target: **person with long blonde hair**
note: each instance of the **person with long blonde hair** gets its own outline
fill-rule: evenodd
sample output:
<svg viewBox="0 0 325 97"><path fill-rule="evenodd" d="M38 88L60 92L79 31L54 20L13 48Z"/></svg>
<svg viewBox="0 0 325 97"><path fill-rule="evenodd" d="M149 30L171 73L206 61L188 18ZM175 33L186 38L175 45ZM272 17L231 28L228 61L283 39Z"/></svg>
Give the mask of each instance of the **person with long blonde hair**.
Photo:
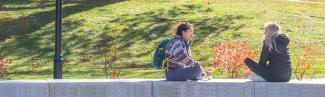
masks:
<svg viewBox="0 0 325 97"><path fill-rule="evenodd" d="M264 33L265 37L263 42L263 46L260 57L259 62L254 61L252 58L247 58L246 57L245 62L248 67L253 73L252 77L251 75L251 80L254 81L259 81L280 82L287 82L290 80L291 76L291 65L289 48L288 46L290 41L287 34L282 33L281 31L281 27L279 24L270 22L265 24L265 29Z"/></svg>

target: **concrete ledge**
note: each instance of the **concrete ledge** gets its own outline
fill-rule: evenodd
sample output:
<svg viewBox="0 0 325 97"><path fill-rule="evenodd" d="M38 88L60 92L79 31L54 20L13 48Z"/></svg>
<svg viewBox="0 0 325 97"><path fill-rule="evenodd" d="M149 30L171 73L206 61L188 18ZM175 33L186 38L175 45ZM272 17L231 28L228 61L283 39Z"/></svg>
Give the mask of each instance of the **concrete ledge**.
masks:
<svg viewBox="0 0 325 97"><path fill-rule="evenodd" d="M287 83L273 82L255 82L255 97L325 97L325 81L323 82L306 82L292 81Z"/></svg>
<svg viewBox="0 0 325 97"><path fill-rule="evenodd" d="M49 85L47 81L38 81L24 80L20 80L18 81L0 81L0 97L48 97L49 95Z"/></svg>
<svg viewBox="0 0 325 97"><path fill-rule="evenodd" d="M156 79L129 79L107 80L102 79L100 80L96 80L91 80L18 80L0 81L0 97L325 97L325 81L293 81L284 83L282 82L252 82L248 80L242 79L220 79L209 81L188 82L176 81L168 81Z"/></svg>
<svg viewBox="0 0 325 97"><path fill-rule="evenodd" d="M209 81L189 82L176 82L164 81L154 82L153 85L153 97L253 97L254 95L254 83L247 80L212 80L214 81Z"/></svg>
<svg viewBox="0 0 325 97"><path fill-rule="evenodd" d="M132 79L128 80L57 80L51 81L49 82L50 86L50 97L152 97L152 84L153 80L149 80Z"/></svg>

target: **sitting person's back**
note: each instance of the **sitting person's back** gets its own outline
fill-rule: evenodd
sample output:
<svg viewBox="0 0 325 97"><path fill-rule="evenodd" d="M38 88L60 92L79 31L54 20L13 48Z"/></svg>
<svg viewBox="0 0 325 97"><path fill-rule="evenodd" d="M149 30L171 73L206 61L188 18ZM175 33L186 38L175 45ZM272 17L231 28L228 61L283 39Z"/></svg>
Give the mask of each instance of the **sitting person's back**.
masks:
<svg viewBox="0 0 325 97"><path fill-rule="evenodd" d="M270 71L275 78L278 79L283 79L283 81L288 81L291 76L291 66L290 55L288 45L290 40L286 34L281 34L276 37L276 41L274 45L277 49L274 49L269 52L269 62L268 67L271 68Z"/></svg>

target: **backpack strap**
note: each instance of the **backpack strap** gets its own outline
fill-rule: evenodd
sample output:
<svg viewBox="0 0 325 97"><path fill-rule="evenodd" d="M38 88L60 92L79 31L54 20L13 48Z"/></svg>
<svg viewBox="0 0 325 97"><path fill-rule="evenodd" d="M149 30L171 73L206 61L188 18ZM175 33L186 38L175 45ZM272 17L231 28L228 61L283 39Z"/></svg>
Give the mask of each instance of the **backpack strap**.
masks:
<svg viewBox="0 0 325 97"><path fill-rule="evenodd" d="M166 54L164 61L163 59L163 63L162 67L163 69L168 71L170 65L170 61L173 59L171 55L167 54L168 51L169 53L169 51L173 45L176 41L181 41L183 45L183 47L187 49L188 52L188 47L187 46L183 41L178 38L172 38L170 39L169 40L164 50L165 52L165 56Z"/></svg>
<svg viewBox="0 0 325 97"><path fill-rule="evenodd" d="M168 52L169 52L169 51L172 47L175 42L179 40L177 38L173 38L171 39L170 40L166 46L165 50L166 56L165 60L164 61L166 65L165 68L168 72L168 70L170 65L170 61L172 61L172 56L166 53Z"/></svg>
<svg viewBox="0 0 325 97"><path fill-rule="evenodd" d="M179 39L174 38L170 39L170 40L166 46L165 49L166 57L164 61L163 60L165 69L166 70L168 71L169 70L170 62L169 62L172 58L172 56L166 53L171 49L172 45L173 47L173 44ZM165 65L166 63L166 67Z"/></svg>

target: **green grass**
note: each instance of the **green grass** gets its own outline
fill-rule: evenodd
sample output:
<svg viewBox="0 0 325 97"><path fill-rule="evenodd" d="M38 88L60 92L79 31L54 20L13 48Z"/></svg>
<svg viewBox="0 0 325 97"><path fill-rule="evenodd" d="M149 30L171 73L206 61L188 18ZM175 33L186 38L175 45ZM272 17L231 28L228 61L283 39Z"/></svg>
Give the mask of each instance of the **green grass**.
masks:
<svg viewBox="0 0 325 97"><path fill-rule="evenodd" d="M213 56L212 48L223 42L238 39L249 41L253 49L259 52L261 48L262 35L264 23L271 21L279 23L282 27L284 32L288 33L291 39L290 47L292 56L293 65L296 64L297 56L301 56L303 51L303 47L311 43L317 43L317 57L313 65L312 72L308 73L307 77L325 77L325 8L324 4L318 4L291 2L283 0L271 0L267 1L261 0L210 0L209 4L205 3L204 0L126 0L69 0L69 2L64 2L63 27L63 54L65 58L64 67L64 78L70 79L75 78L106 78L102 71L104 56L96 49L108 49L117 48L118 53L117 60L109 59L115 67L121 70L120 78L162 78L163 75L161 70L156 70L150 65L153 52L158 42L166 38L171 36L170 31L174 24L180 21L188 21L194 23L196 34L192 47L194 58L206 66L212 66ZM2 0L0 6L0 54L13 59L14 63L9 65L7 79L51 79L53 70L54 38L54 24L55 4L54 0ZM138 68L130 67L132 64L140 65ZM217 73L215 75L219 78L224 76ZM81 61L82 57L85 57L86 61Z"/></svg>

